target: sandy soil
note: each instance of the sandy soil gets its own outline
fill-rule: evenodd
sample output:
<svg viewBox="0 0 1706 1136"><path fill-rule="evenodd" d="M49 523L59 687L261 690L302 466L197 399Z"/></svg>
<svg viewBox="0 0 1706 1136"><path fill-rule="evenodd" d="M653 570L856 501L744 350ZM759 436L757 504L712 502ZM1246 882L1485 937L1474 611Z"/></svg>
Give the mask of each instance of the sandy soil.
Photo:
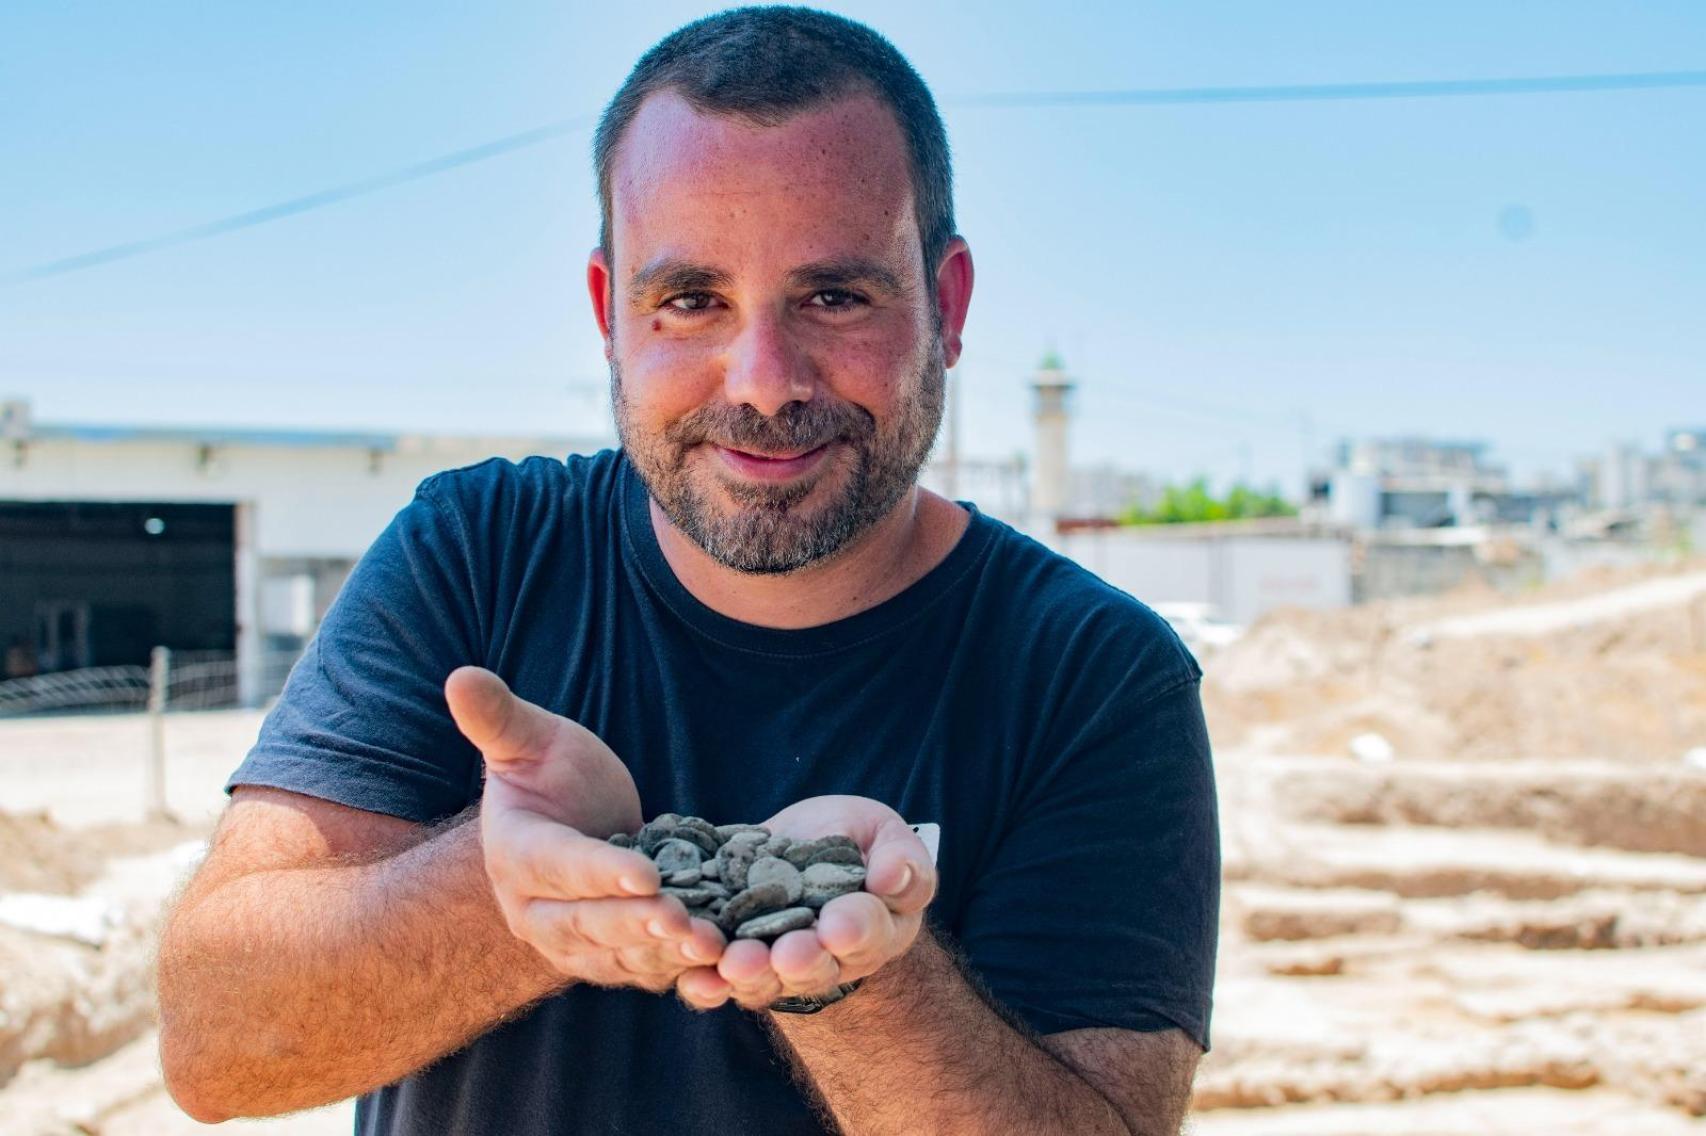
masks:
<svg viewBox="0 0 1706 1136"><path fill-rule="evenodd" d="M143 820L149 735L148 719L139 713L14 719L0 719L0 772L5 778L0 810L13 814L46 811L62 826L80 828L112 822L127 823ZM229 710L167 715L166 726L166 798L169 811L191 825L210 825L224 806L223 783L252 745L263 716L258 711Z"/></svg>
<svg viewBox="0 0 1706 1136"><path fill-rule="evenodd" d="M1706 740L1706 572L1678 570L1643 580L1617 580L1603 592L1582 594L1579 582L1538 591L1517 604L1485 591L1324 612L1280 611L1262 618L1240 641L1205 657L1204 700L1216 744L1274 753L1349 755L1360 735L1378 734L1396 757L1451 760L1584 759L1671 765Z"/></svg>

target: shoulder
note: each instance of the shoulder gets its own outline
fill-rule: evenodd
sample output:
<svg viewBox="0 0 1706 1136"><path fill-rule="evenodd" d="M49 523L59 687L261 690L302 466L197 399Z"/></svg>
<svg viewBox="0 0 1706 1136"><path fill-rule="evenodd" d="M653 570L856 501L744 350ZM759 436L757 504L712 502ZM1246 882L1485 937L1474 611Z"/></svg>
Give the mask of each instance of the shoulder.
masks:
<svg viewBox="0 0 1706 1136"><path fill-rule="evenodd" d="M428 511L433 529L451 534L471 557L513 543L536 545L543 534L568 535L602 533L615 515L624 460L618 451L608 450L589 455L571 455L563 459L539 456L528 457L518 462L499 457L435 474L419 484L412 509Z"/></svg>
<svg viewBox="0 0 1706 1136"><path fill-rule="evenodd" d="M416 496L450 512L484 511L493 507L530 510L580 504L613 495L618 485L622 459L619 451L605 450L591 455L574 454L562 459L533 455L518 462L498 457L432 475L420 483Z"/></svg>
<svg viewBox="0 0 1706 1136"><path fill-rule="evenodd" d="M1108 693L1120 687L1126 697L1141 700L1196 681L1201 677L1200 666L1169 623L1139 599L1105 581L1086 568L999 521L980 516L978 523L992 526L991 546L979 587L1008 610L1013 629L1040 659L1072 663L1069 669Z"/></svg>

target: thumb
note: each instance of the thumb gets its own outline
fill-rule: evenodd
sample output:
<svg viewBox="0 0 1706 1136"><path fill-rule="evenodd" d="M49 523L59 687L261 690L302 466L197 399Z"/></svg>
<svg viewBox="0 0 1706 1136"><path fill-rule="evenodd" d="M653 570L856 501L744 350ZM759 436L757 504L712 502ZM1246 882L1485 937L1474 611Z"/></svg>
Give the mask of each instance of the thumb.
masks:
<svg viewBox="0 0 1706 1136"><path fill-rule="evenodd" d="M445 681L445 694L451 715L459 729L482 753L489 768L500 772L529 764L545 753L558 727L559 719L548 711L515 695L498 675L478 667L467 666L456 669Z"/></svg>

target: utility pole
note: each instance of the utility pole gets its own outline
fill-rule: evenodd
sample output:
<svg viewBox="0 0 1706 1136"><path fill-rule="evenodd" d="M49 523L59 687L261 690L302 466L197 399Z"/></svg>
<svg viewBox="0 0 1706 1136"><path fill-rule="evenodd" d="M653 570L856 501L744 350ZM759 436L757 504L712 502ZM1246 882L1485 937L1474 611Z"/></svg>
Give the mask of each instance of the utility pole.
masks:
<svg viewBox="0 0 1706 1136"><path fill-rule="evenodd" d="M1300 501L1306 502L1310 499L1311 483L1311 465L1314 459L1313 423L1311 413L1306 409L1299 410L1301 474L1301 490Z"/></svg>
<svg viewBox="0 0 1706 1136"><path fill-rule="evenodd" d="M147 707L150 731L150 742L145 781L145 815L148 820L166 820L171 818L166 803L164 717L169 701L169 687L171 664L171 651L163 646L155 646L151 652L149 675L149 693Z"/></svg>

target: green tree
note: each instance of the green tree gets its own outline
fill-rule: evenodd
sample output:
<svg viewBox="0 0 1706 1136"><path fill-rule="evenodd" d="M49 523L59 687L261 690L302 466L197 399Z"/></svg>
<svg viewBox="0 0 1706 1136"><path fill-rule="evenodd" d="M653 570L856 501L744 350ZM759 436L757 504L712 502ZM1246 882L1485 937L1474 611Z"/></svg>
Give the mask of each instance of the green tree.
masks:
<svg viewBox="0 0 1706 1136"><path fill-rule="evenodd" d="M1163 489L1160 500L1151 510L1135 504L1119 516L1121 523L1130 525L1198 523L1296 515L1297 510L1277 494L1258 491L1240 483L1233 486L1224 498L1215 498L1210 491L1206 478L1200 477L1185 485L1168 485Z"/></svg>

